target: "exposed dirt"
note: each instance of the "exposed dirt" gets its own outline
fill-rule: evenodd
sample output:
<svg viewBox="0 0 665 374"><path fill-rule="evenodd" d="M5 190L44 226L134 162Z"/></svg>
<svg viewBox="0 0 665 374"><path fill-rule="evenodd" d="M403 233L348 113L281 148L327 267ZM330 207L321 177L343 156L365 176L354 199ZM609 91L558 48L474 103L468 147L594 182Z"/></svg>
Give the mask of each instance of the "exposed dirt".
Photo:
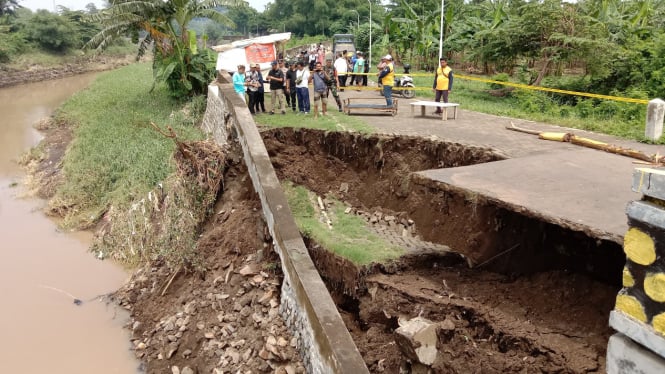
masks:
<svg viewBox="0 0 665 374"><path fill-rule="evenodd" d="M57 188L60 185L62 176L61 172L61 162L68 146L72 139L72 132L71 127L56 123L52 118L45 118L35 125L35 128L43 133L44 137L38 146L22 157L20 162L28 171L29 178L28 183L31 193L43 199L49 199L54 195Z"/></svg>
<svg viewBox="0 0 665 374"><path fill-rule="evenodd" d="M307 243L316 264L325 279L371 372L398 373L409 366L395 343L394 333L400 318L407 319L420 315L438 324L438 357L432 368L439 373L532 372L604 372L607 339L611 333L606 323L618 288L623 260L621 248L612 242L594 238L534 219L526 212L515 212L494 206L476 196L415 184L408 174L429 168L463 165L496 160L501 158L482 148L470 149L454 144L402 137L397 138L283 129L264 132L264 140L280 178L290 180L322 195L331 194L361 210L379 211L414 220L422 239L448 245L482 269L470 269L460 256L414 254L389 265L358 268L346 260L335 257L314 243Z"/></svg>
<svg viewBox="0 0 665 374"><path fill-rule="evenodd" d="M246 171L236 168L226 173L225 190L216 207L217 214L208 223L198 243L198 252L207 271L193 273L171 269L159 261L149 264L136 272L129 283L115 295L120 303L131 311L133 339L137 357L143 360L149 373L170 373L173 366L192 368L195 373L234 373L240 371L288 373L305 372L296 350L296 343L278 313L281 279L279 260L269 244L270 240L262 221L260 206Z"/></svg>
<svg viewBox="0 0 665 374"><path fill-rule="evenodd" d="M216 213L208 221L202 231L196 247L199 261L194 272L189 266L169 267L164 258L158 258L135 271L128 283L112 297L119 304L130 311L132 319L130 326L136 356L142 360L146 373L171 373L174 365L184 372L188 366L195 373L263 372L286 373L304 373L304 368L297 352L296 341L287 330L284 322L278 313L282 277L279 266L279 259L271 247L271 239L264 225L257 196L254 192L248 175L235 148L228 156L227 162L233 165L224 173L224 188L214 208ZM57 124L50 120L39 123L38 128L46 134L38 148L24 158L34 180L33 186L35 193L44 198L52 197L61 177L61 161L71 138L71 130L64 124Z"/></svg>
<svg viewBox="0 0 665 374"><path fill-rule="evenodd" d="M126 65L134 61L133 56L117 57L111 57L103 56L82 57L73 62L55 67L45 67L37 65L32 66L28 66L24 69L13 69L4 65L0 65L0 88L21 84L61 78L83 73L90 72L110 70Z"/></svg>
<svg viewBox="0 0 665 374"><path fill-rule="evenodd" d="M400 321L421 315L437 324L437 358L431 368L437 373L605 372L605 346L611 331L606 325L620 278L621 249L616 245L535 220L527 215L488 205L477 197L415 184L409 174L417 170L473 164L502 159L488 150L407 137L397 138L285 129L263 132L267 147L280 178L299 183L322 195L330 193L364 211L383 211L414 220L422 239L447 245L481 268L469 269L465 260L457 255L409 254L396 263L359 268L311 243L307 244L371 373L400 373L414 369L396 345L394 332ZM132 338L137 356L145 362L147 373L169 373L174 366L200 373L221 372L305 372L292 338L278 313L280 283L279 263L261 217L260 206L244 167L236 162L224 175L224 191L197 244L204 272L170 268L159 259L138 270L127 285L116 294L117 301L132 313ZM59 159L70 136L58 130L48 144L38 170L47 175L57 175Z"/></svg>

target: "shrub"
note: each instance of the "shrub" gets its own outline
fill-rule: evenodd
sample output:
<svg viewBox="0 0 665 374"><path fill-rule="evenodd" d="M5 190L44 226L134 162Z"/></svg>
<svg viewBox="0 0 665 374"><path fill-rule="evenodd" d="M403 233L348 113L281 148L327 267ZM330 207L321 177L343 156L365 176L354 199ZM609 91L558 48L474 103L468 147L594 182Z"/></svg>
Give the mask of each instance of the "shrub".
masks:
<svg viewBox="0 0 665 374"><path fill-rule="evenodd" d="M490 78L493 80L503 82L508 82L510 78L510 76L506 73L502 73L494 75ZM490 88L493 89L500 89L506 86L496 83L489 83Z"/></svg>
<svg viewBox="0 0 665 374"><path fill-rule="evenodd" d="M22 32L24 33L27 40L37 43L40 47L53 52L65 52L70 48L77 47L80 39L77 27L68 19L44 10L40 10L25 21Z"/></svg>

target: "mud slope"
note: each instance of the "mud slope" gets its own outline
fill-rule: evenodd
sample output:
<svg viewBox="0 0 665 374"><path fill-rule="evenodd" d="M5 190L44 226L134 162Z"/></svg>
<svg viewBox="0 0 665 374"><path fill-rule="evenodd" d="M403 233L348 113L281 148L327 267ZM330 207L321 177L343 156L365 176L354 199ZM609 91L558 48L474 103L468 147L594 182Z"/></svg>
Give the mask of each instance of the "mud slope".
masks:
<svg viewBox="0 0 665 374"><path fill-rule="evenodd" d="M215 207L216 214L208 222L198 242L199 262L190 266L199 270L170 269L161 261L153 262L136 272L129 283L116 294L119 303L131 311L133 321L131 327L136 356L144 361L148 373L171 373L172 366L192 368L195 373L232 372L292 372L303 373L304 369L297 353L296 343L278 313L282 276L279 269L279 259L271 247L271 240L263 223L259 202L243 165L237 165L225 173L224 190Z"/></svg>

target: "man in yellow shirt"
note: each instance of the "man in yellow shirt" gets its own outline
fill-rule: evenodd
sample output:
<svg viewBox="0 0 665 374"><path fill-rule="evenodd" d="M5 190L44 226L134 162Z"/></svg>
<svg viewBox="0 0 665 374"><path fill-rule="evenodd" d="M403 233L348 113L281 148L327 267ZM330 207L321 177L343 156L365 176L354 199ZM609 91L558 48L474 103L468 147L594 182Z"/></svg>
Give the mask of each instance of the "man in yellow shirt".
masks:
<svg viewBox="0 0 665 374"><path fill-rule="evenodd" d="M435 93L435 102L440 102L442 98L444 103L448 103L449 94L452 90L453 84L453 73L451 68L447 64L447 59L444 57L440 57L440 65L437 69L435 75L433 86L433 90ZM437 108L435 112L437 114L441 114L441 108Z"/></svg>
<svg viewBox="0 0 665 374"><path fill-rule="evenodd" d="M379 82L382 84L383 90L383 94L386 100L387 107L392 108L393 106L392 93L392 89L394 85L395 79L394 66L392 60L392 56L389 54L382 58L382 63L385 62L385 64L378 77Z"/></svg>

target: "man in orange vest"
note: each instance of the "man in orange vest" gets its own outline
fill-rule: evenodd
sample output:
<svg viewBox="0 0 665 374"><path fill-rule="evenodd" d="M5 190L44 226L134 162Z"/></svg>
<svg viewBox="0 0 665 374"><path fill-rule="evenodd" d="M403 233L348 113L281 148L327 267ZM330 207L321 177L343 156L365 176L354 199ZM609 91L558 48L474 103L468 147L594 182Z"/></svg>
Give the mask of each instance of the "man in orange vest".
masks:
<svg viewBox="0 0 665 374"><path fill-rule="evenodd" d="M449 94L452 90L453 82L453 73L451 68L447 64L447 59L444 57L440 57L440 66L437 68L433 84L433 90L435 93L435 101L440 102L442 98L444 103L448 103ZM434 114L441 114L442 110L438 107Z"/></svg>

